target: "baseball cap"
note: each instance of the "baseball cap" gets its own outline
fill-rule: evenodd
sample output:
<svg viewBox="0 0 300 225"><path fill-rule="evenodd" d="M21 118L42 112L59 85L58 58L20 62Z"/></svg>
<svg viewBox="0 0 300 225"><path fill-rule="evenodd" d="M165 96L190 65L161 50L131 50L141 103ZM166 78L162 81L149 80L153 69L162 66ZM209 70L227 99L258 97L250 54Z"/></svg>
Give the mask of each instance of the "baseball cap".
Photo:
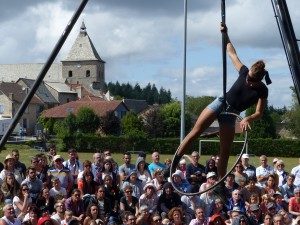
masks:
<svg viewBox="0 0 300 225"><path fill-rule="evenodd" d="M294 190L294 194L300 192L300 188L298 187L297 186Z"/></svg>
<svg viewBox="0 0 300 225"><path fill-rule="evenodd" d="M177 175L182 179L184 179L184 175L183 174L180 170L176 170L175 173L172 174L172 178L173 177L176 175Z"/></svg>
<svg viewBox="0 0 300 225"><path fill-rule="evenodd" d="M249 159L249 154L243 154L242 157L244 159Z"/></svg>
<svg viewBox="0 0 300 225"><path fill-rule="evenodd" d="M267 205L267 209L269 209L275 207L275 206L274 202L269 202Z"/></svg>
<svg viewBox="0 0 300 225"><path fill-rule="evenodd" d="M53 157L53 161L56 161L58 159L64 160L63 159L60 155L56 155Z"/></svg>
<svg viewBox="0 0 300 225"><path fill-rule="evenodd" d="M214 172L208 172L206 178L207 176L207 179L211 177L216 176L216 173Z"/></svg>
<svg viewBox="0 0 300 225"><path fill-rule="evenodd" d="M231 211L232 212L241 212L241 211L240 207L236 206L235 205Z"/></svg>
<svg viewBox="0 0 300 225"><path fill-rule="evenodd" d="M256 204L251 204L250 206L250 210L253 211L259 210L259 206Z"/></svg>

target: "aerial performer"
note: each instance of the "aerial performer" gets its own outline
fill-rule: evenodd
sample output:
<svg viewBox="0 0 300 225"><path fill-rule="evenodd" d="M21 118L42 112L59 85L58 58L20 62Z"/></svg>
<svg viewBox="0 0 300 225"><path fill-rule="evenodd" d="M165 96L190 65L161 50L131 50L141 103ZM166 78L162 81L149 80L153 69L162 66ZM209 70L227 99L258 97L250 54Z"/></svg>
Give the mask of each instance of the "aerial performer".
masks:
<svg viewBox="0 0 300 225"><path fill-rule="evenodd" d="M272 84L268 73L265 69L265 63L261 60L257 61L249 68L242 63L238 57L234 47L230 40L227 28L225 24L221 23L220 31L226 38L225 44L227 53L239 75L237 79L225 96L226 97L224 102L224 96L218 97L203 110L198 118L196 123L192 130L185 138L180 145L174 158L173 164L176 166L183 155L191 148L194 141L217 119L219 123L220 149L220 158L217 167L218 178L221 179L226 173L231 146L234 139L236 118L233 114L240 115L238 114L256 103L256 109L254 113L242 119L240 125L241 130L244 131L251 129L250 123L261 118L267 104L268 92L267 85ZM234 113L225 115L224 112L225 112ZM266 84L261 81L265 78Z"/></svg>

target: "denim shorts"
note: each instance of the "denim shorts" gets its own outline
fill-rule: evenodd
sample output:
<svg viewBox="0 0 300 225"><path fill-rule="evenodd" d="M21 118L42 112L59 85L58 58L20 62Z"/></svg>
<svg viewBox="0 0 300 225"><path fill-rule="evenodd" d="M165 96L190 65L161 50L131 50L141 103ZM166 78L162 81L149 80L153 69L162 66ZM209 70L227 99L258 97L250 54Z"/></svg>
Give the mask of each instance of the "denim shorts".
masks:
<svg viewBox="0 0 300 225"><path fill-rule="evenodd" d="M217 116L219 124L227 125L235 127L236 117L237 116L231 115L227 115L225 114L219 115L223 112L231 112L239 115L241 113L231 107L227 102L226 105L226 110L224 110L223 99L224 99L222 96L217 98L214 101L207 106L210 109L215 113L217 114Z"/></svg>

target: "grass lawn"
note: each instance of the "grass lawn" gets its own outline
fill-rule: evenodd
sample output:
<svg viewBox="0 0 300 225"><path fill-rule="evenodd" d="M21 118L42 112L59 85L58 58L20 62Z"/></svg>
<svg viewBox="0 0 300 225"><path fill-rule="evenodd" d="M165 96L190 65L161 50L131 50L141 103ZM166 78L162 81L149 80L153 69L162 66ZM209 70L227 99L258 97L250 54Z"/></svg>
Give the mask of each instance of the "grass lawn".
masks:
<svg viewBox="0 0 300 225"><path fill-rule="evenodd" d="M20 153L20 160L28 166L30 164L30 160L34 155L39 153L39 151L30 148L29 146L25 145L20 145L6 144L6 149L1 152L1 160L3 163L6 156L6 155L10 153L12 149L17 148L15 149L19 149ZM283 160L285 164L285 170L290 173L291 169L296 166L298 165L298 158L278 157L276 157ZM79 153L79 157L81 161L88 159L89 160L93 162L93 153ZM124 163L123 162L122 157L124 156L120 153L112 154L112 155L115 160L118 164L119 166ZM255 156L251 157L249 163L256 167L260 166L259 161L259 156ZM199 162L204 165L205 165L206 160L211 157L207 155L202 155ZM160 160L162 163L165 159L169 158L172 159L174 155L167 155L161 154L161 158ZM232 166L236 160L236 156L231 156L229 160L228 166ZM65 159L69 158L68 157L66 152L59 152L56 154L60 154ZM146 161L150 163L151 161L151 156L152 155L148 154L147 155ZM136 163L136 155L132 155L132 163ZM268 160L269 160L269 164L272 164L272 161L274 157L269 157Z"/></svg>

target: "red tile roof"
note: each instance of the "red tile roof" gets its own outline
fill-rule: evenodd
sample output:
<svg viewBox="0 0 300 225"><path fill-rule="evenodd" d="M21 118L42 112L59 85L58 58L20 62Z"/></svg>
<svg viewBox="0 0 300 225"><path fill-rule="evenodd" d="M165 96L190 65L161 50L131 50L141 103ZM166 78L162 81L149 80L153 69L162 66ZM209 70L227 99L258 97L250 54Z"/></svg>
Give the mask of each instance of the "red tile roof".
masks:
<svg viewBox="0 0 300 225"><path fill-rule="evenodd" d="M47 117L48 118L64 118L70 114L71 113L76 114L81 107L89 107L93 109L96 114L102 117L105 116L107 111L114 111L121 104L125 104L121 101L123 100L107 101L85 101L79 100L81 101L76 101L67 103L47 110L43 112L43 116Z"/></svg>

